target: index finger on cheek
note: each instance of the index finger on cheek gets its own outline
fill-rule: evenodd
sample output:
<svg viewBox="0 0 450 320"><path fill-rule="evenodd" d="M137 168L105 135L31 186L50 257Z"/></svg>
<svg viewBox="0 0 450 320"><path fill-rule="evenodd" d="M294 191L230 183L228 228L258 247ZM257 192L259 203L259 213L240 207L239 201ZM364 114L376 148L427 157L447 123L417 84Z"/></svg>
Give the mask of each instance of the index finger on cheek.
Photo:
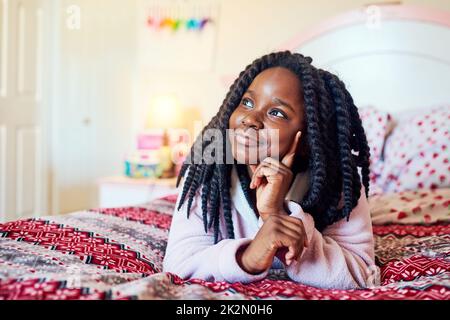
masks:
<svg viewBox="0 0 450 320"><path fill-rule="evenodd" d="M291 146L289 150L283 158L281 162L286 166L289 168L291 168L293 164L295 157L296 150L300 140L301 135L301 131L298 131Z"/></svg>
<svg viewBox="0 0 450 320"><path fill-rule="evenodd" d="M252 172L252 175L250 183L250 188L252 189L256 187L256 185L255 183L257 179L257 173L261 167L262 163L258 164L260 165L249 165L250 168Z"/></svg>

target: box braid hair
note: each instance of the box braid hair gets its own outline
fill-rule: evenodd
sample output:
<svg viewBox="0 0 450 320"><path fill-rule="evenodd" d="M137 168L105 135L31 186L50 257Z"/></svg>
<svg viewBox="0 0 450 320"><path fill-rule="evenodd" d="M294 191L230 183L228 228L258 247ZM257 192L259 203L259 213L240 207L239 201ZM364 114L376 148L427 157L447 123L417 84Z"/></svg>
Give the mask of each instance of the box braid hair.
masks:
<svg viewBox="0 0 450 320"><path fill-rule="evenodd" d="M202 139L207 129L218 129L225 138L230 117L241 101L243 95L257 75L268 68L277 67L286 68L298 76L303 87L306 126L302 135L307 151L307 157L296 157L293 168L294 173L309 169L311 178L309 189L299 204L304 210L313 216L316 227L319 231L339 220L349 217L352 210L356 205L361 195L361 179L367 196L369 192L369 164L370 152L365 133L356 107L350 94L343 83L335 74L313 67L311 58L300 54L283 51L268 54L256 60L243 71L231 86L218 112L196 139L178 177L177 187L181 178L185 177L178 209L179 211L187 198L187 213L188 217L196 193L201 187L201 206L205 233L213 226L215 243L218 243L220 206L222 207L228 238L234 238L230 191L232 165L236 166L238 176L246 198L251 208L255 209L250 196L250 178L245 164L227 164L225 157L227 150L223 150L224 159L221 163L207 164L202 161L193 164L192 157L197 152L201 155L205 147L210 144L212 140ZM361 168L361 178L357 167ZM339 203L343 197L343 204Z"/></svg>

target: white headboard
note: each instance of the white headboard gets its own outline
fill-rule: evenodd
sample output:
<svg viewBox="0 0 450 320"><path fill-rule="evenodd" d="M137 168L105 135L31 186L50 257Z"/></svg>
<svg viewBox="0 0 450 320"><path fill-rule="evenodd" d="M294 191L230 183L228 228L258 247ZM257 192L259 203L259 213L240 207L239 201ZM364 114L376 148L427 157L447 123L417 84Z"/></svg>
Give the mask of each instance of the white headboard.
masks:
<svg viewBox="0 0 450 320"><path fill-rule="evenodd" d="M289 50L310 56L314 59L313 65L336 73L346 84L358 107L370 105L397 115L403 111L445 104L450 106L450 13L424 7L400 5L373 6L346 13L326 21L307 32L303 32L279 47L278 50Z"/></svg>

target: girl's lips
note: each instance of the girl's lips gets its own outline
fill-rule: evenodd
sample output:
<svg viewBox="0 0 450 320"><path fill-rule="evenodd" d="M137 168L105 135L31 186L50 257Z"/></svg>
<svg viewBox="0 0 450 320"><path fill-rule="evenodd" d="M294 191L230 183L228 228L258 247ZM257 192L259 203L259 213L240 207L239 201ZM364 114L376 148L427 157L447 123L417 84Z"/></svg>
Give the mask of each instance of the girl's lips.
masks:
<svg viewBox="0 0 450 320"><path fill-rule="evenodd" d="M259 140L252 136L249 136L237 133L235 136L235 139L237 143L243 145L247 147L255 147L265 145L265 143L260 143Z"/></svg>

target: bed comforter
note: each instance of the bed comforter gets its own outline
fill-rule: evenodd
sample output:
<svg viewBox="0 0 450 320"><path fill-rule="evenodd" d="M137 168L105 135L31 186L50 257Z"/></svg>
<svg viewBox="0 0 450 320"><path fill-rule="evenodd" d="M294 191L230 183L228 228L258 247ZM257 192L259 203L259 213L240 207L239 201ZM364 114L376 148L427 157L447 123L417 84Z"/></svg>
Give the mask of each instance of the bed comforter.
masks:
<svg viewBox="0 0 450 320"><path fill-rule="evenodd" d="M381 285L363 290L329 290L312 287L290 281L283 271L271 272L266 279L251 284L216 282L207 282L199 279L183 280L176 275L162 272L162 264L170 225L177 195L156 200L141 206L82 211L63 216L52 216L0 224L0 299L192 299L410 299L441 299L450 300L450 230L449 207L450 189L440 189L422 193L379 195L369 200L373 211L376 260L381 272ZM416 201L412 210L408 215L401 206ZM429 209L434 215L426 214Z"/></svg>

